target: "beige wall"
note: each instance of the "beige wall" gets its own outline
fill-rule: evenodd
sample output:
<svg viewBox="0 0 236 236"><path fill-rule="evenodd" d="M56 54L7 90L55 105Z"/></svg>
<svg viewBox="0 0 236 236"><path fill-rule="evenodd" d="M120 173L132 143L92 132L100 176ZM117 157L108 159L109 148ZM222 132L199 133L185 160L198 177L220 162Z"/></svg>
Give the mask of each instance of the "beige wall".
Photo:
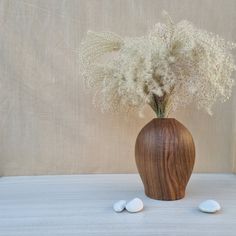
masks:
<svg viewBox="0 0 236 236"><path fill-rule="evenodd" d="M229 40L236 40L236 0L230 0L66 0L17 0L19 1L0 0L0 7L0 114L0 175L58 174L87 173L106 172L104 173L136 172L133 151L136 136L142 126L150 120L154 115L147 107L147 115L144 119L140 119L135 112L126 118L121 114L102 114L91 105L91 96L85 92L82 81L79 75L78 54L78 47L81 39L89 28L96 31L109 30L114 31L121 35L142 35L148 28L161 19L160 12L165 8L175 20L187 19L194 22L198 26L217 33ZM195 140L197 151L197 157L195 171L208 172L230 172L235 169L234 164L236 140L236 92L234 98L226 104L216 104L213 118L203 112L188 108L171 115L176 117L190 129Z"/></svg>

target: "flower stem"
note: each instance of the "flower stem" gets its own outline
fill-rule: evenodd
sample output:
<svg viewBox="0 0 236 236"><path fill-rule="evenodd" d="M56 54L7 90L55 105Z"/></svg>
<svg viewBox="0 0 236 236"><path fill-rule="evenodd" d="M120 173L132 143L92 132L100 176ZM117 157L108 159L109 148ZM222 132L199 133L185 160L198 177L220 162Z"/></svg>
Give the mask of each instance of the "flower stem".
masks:
<svg viewBox="0 0 236 236"><path fill-rule="evenodd" d="M157 95L153 94L153 98L155 106L153 107L152 107L158 118L164 118L166 117L165 110L165 101L164 96L162 97L158 97Z"/></svg>

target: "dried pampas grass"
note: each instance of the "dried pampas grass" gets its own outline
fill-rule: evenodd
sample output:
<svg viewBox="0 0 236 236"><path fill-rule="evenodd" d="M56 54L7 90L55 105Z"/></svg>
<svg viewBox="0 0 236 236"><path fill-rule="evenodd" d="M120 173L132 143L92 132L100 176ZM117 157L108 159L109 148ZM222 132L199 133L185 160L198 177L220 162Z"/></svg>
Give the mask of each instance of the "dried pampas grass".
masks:
<svg viewBox="0 0 236 236"><path fill-rule="evenodd" d="M168 14L164 12L166 23L157 23L149 33L142 37L127 37L123 38L111 32L104 32L98 33L92 32L88 32L87 37L81 42L80 53L81 73L85 80L86 84L89 88L94 88L94 98L95 104L100 106L103 111L109 110L114 111L128 111L133 108L143 109L146 104L150 105L158 117L167 117L169 113L182 106L186 106L190 103L195 103L198 108L203 108L211 115L213 104L219 101L223 102L230 97L233 84L232 73L236 68L231 51L236 45L226 41L218 36L196 28L193 24L184 20L174 24ZM109 54L113 55L108 58Z"/></svg>

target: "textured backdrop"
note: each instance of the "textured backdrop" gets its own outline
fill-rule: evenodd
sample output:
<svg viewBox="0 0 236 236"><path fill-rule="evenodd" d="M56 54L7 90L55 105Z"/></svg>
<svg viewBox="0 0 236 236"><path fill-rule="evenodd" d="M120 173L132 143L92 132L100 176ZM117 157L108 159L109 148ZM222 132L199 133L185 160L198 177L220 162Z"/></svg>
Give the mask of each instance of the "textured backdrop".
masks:
<svg viewBox="0 0 236 236"><path fill-rule="evenodd" d="M194 22L197 26L217 33L229 40L236 40L236 0L79 0L23 0L0 0L0 7L0 175L9 175L51 174L136 172L133 152L135 139L141 127L153 117L152 111L147 108L145 119L140 119L135 112L126 117L121 114L102 114L92 106L91 94L87 94L84 89L82 80L79 75L78 54L78 47L81 40L87 30L109 30L114 31L123 36L127 35L132 36L141 35L156 22L161 20L160 12L164 9L177 21L184 18ZM171 115L176 117L189 128L195 140L197 151L195 171L208 172L229 172L235 169L234 164L236 140L235 127L236 123L235 118L236 105L235 93L233 98L225 104L216 104L213 117L189 107Z"/></svg>

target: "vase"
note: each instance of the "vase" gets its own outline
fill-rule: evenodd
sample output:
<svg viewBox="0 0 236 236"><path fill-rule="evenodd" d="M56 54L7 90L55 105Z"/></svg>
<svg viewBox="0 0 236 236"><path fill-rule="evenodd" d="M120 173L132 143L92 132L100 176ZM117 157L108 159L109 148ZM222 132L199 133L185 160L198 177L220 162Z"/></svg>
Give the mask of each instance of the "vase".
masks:
<svg viewBox="0 0 236 236"><path fill-rule="evenodd" d="M145 189L145 194L152 199L163 200L177 200L183 198L185 195L185 190L193 169L195 158L195 145L191 134L185 126L175 119L169 118L155 118L142 128L136 140L135 149L135 158L137 167Z"/></svg>

